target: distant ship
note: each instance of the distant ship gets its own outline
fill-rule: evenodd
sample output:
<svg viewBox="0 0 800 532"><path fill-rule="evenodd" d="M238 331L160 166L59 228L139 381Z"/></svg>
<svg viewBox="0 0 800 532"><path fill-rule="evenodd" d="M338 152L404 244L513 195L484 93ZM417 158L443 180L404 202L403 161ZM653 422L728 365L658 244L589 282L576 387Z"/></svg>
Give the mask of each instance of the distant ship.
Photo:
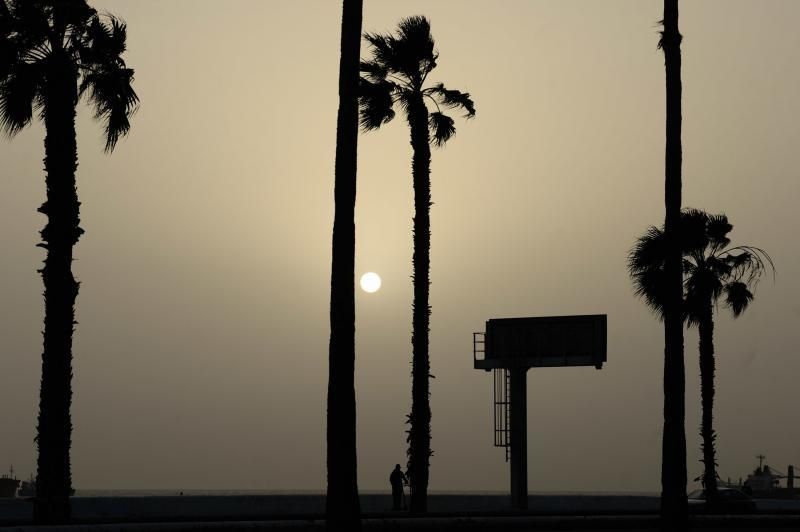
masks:
<svg viewBox="0 0 800 532"><path fill-rule="evenodd" d="M757 498L792 499L800 498L800 488L794 486L796 478L793 464L787 467L787 474L783 474L777 470L764 463L765 455L758 455L759 463L758 467L750 474L744 482L737 486L745 492ZM785 485L781 484L785 479Z"/></svg>
<svg viewBox="0 0 800 532"><path fill-rule="evenodd" d="M17 494L18 497L36 497L36 479L32 473L28 479L21 481ZM70 495L73 496L75 495L75 490L73 487L70 491Z"/></svg>
<svg viewBox="0 0 800 532"><path fill-rule="evenodd" d="M8 474L3 474L0 478L0 498L12 498L16 496L18 487L21 481L14 477L13 467L10 467Z"/></svg>

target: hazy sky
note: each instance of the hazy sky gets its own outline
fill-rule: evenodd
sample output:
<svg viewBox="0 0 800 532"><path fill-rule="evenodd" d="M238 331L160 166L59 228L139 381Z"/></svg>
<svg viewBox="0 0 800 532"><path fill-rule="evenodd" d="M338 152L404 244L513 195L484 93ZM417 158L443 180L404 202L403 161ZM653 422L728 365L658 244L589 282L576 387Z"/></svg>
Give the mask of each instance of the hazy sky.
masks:
<svg viewBox="0 0 800 532"><path fill-rule="evenodd" d="M102 154L102 131L82 105L78 125L78 180L84 229L73 266L81 283L74 348L73 473L77 488L323 489L325 482L325 406L333 175L341 2L328 0L95 0L94 5L129 22L129 62L142 103L129 136L110 157ZM664 84L663 55L656 49L660 0L583 0L365 0L364 30L389 32L404 15L428 15L441 57L431 79L473 94L478 113L433 159L431 334L433 445L432 490L507 490L508 471L501 449L492 448L491 374L472 369L471 334L494 317L608 313L608 363L600 372L592 368L534 369L528 375L530 490L659 491L663 346L661 325L633 295L625 266L629 246L647 226L663 220ZM800 254L797 243L800 155L799 3L791 0L705 0L682 3L684 110L684 205L729 214L735 242L763 246L775 260L779 274L760 283L752 308L736 322L721 308L715 332L718 359L716 416L721 476L739 478L754 468L759 453L780 470L800 462L800 431L796 410L800 370ZM385 283L378 294L357 293L357 372L360 488L388 489L388 474L396 462L405 463L405 415L410 409L411 251L412 189L408 127L400 118L379 132L360 136L356 272L377 271ZM11 462L23 477L34 469L42 322L39 234L45 218L35 211L44 198L43 131L37 123L12 141L0 140L0 431L0 468ZM688 478L700 475L697 333L686 333Z"/></svg>

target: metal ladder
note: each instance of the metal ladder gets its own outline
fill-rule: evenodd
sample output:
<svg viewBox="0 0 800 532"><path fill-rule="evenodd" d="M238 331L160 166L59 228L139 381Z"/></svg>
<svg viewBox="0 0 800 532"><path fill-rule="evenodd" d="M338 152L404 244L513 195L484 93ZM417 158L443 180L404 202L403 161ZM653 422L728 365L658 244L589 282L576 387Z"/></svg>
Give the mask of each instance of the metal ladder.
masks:
<svg viewBox="0 0 800 532"><path fill-rule="evenodd" d="M494 446L505 448L505 461L508 462L510 458L510 375L507 369L499 368L493 370L494 422ZM473 332L473 357L474 361L485 358L486 343L484 332Z"/></svg>
<svg viewBox="0 0 800 532"><path fill-rule="evenodd" d="M494 394L494 434L495 436L494 447L505 447L505 461L509 461L510 455L510 375L507 369L500 368L493 370Z"/></svg>

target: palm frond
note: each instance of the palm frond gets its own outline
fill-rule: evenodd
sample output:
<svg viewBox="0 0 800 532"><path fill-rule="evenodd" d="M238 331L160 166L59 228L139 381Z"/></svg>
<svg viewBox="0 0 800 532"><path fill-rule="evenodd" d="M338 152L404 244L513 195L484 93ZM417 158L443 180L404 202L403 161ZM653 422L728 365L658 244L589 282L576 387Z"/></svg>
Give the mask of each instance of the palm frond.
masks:
<svg viewBox="0 0 800 532"><path fill-rule="evenodd" d="M395 48L400 69L399 70L408 74L422 73L422 78L435 68L438 55L435 51L435 45L431 30L430 23L425 16L411 16L400 21L398 28L398 34Z"/></svg>
<svg viewBox="0 0 800 532"><path fill-rule="evenodd" d="M728 251L723 254L721 254L719 260L723 261L729 266L731 270L746 267L749 262L752 261L752 258L748 252L744 252L735 254Z"/></svg>
<svg viewBox="0 0 800 532"><path fill-rule="evenodd" d="M96 16L96 10L89 6L86 0L60 0L56 2L45 2L52 4L52 8L51 15L53 28L60 33L67 33L67 28L71 27L80 29L86 26L89 22L91 18Z"/></svg>
<svg viewBox="0 0 800 532"><path fill-rule="evenodd" d="M732 232L733 227L729 222L727 216L724 214L720 214L716 215L710 215L708 216L706 229L708 237L714 251L724 248L730 244L730 239L727 238L728 233Z"/></svg>
<svg viewBox="0 0 800 532"><path fill-rule="evenodd" d="M0 129L10 136L14 136L31 122L34 109L40 105L39 94L43 77L39 65L18 61L11 65L10 70L0 84Z"/></svg>
<svg viewBox="0 0 800 532"><path fill-rule="evenodd" d="M417 15L404 18L398 23L398 40L406 41L412 47L424 53L432 54L434 49L434 40L432 36L430 23L425 16Z"/></svg>
<svg viewBox="0 0 800 532"><path fill-rule="evenodd" d="M106 152L111 152L120 138L128 133L130 129L130 118L138 108L139 99L132 86L134 70L125 67L121 59L116 63L105 65L94 71L85 74L80 87L80 94L88 94L89 101L95 108L95 118L105 122Z"/></svg>
<svg viewBox="0 0 800 532"><path fill-rule="evenodd" d="M476 113L474 103L469 93L463 93L457 90L450 90L444 87L443 83L439 83L425 90L425 94L436 96L441 105L447 108L463 108L466 112L463 118L473 118Z"/></svg>
<svg viewBox="0 0 800 532"><path fill-rule="evenodd" d="M685 276L690 276L694 274L700 266L693 260L684 256L682 260L682 270Z"/></svg>
<svg viewBox="0 0 800 532"><path fill-rule="evenodd" d="M81 60L88 65L95 65L113 62L117 61L126 50L127 26L123 21L111 15L105 15L106 21L99 16L93 17L86 30L85 41L80 49L82 54Z"/></svg>
<svg viewBox="0 0 800 532"><path fill-rule="evenodd" d="M396 54L394 48L394 43L395 39L390 35L382 35L374 33L365 32L363 35L364 39L369 43L373 58L373 62L380 65L388 71L392 70L392 67L396 65Z"/></svg>
<svg viewBox="0 0 800 532"><path fill-rule="evenodd" d="M22 50L34 48L48 41L51 29L48 10L43 7L41 1L21 0L11 0L9 4L9 10L12 18L13 18L16 31L15 39L20 49Z"/></svg>
<svg viewBox="0 0 800 532"><path fill-rule="evenodd" d="M649 226L641 237L639 237L628 255L628 269L632 276L637 272L650 269L663 267L666 254L666 241L664 233L662 229L654 226Z"/></svg>
<svg viewBox="0 0 800 532"><path fill-rule="evenodd" d="M7 15L3 15L0 11L0 82L1 84L11 70L13 65L18 59L18 49L13 41L11 37L13 30ZM0 5L5 5L5 0L0 0Z"/></svg>
<svg viewBox="0 0 800 532"><path fill-rule="evenodd" d="M431 142L437 147L441 147L450 139L455 135L456 131L454 124L454 120L450 117L440 112L434 112L429 115L429 127L431 134Z"/></svg>
<svg viewBox="0 0 800 532"><path fill-rule="evenodd" d="M682 312L682 318L688 327L698 326L700 324L708 304L708 299L701 296L697 291L689 291L684 297Z"/></svg>
<svg viewBox="0 0 800 532"><path fill-rule="evenodd" d="M397 75L410 85L420 89L426 75L436 66L437 55L434 49L434 42L430 30L430 25L425 17L416 16L407 18L401 20L396 35L389 34L383 35L368 32L364 33L364 38L370 46L374 62L386 70L387 75Z"/></svg>
<svg viewBox="0 0 800 532"><path fill-rule="evenodd" d="M407 90L400 90L397 94L395 100L400 106L403 111L407 117L410 116L413 103L415 100L415 95L413 91Z"/></svg>
<svg viewBox="0 0 800 532"><path fill-rule="evenodd" d="M388 67L384 64L377 61L362 61L360 63L360 71L369 82L377 83L385 80L388 74Z"/></svg>
<svg viewBox="0 0 800 532"><path fill-rule="evenodd" d="M776 273L774 263L770 255L764 250L754 246L742 245L729 248L719 254L730 258L728 260L732 261L732 272L731 276L736 280L742 280L749 285L753 285L757 283L763 273L768 270L772 271L774 280ZM735 256L733 252L739 252Z"/></svg>
<svg viewBox="0 0 800 532"><path fill-rule="evenodd" d="M666 242L663 230L651 225L636 242L628 255L628 270L633 282L635 295L642 298L650 309L661 319L663 319L664 301L664 265L666 250Z"/></svg>
<svg viewBox="0 0 800 532"><path fill-rule="evenodd" d="M108 55L113 57L122 55L126 51L127 31L127 26L125 22L118 18L112 15L107 15L108 19L106 26L110 28L110 39L105 43L106 47L105 51Z"/></svg>
<svg viewBox="0 0 800 532"><path fill-rule="evenodd" d="M732 311L734 317L740 316L746 309L754 297L754 296L745 282L735 281L726 284L724 288L725 296L725 303Z"/></svg>
<svg viewBox="0 0 800 532"><path fill-rule="evenodd" d="M708 214L702 210L691 208L686 208L681 210L678 226L678 236L680 243L681 250L684 255L691 255L695 257L698 262L702 262L702 255L709 243L707 232Z"/></svg>
<svg viewBox="0 0 800 532"><path fill-rule="evenodd" d="M394 118L396 112L392 109L393 103L393 93L397 86L388 81L372 82L362 77L359 82L359 120L362 130L369 131L377 129Z"/></svg>
<svg viewBox="0 0 800 532"><path fill-rule="evenodd" d="M649 269L639 270L631 274L634 287L634 294L643 299L645 303L660 320L663 320L665 293L664 295L665 273L662 267Z"/></svg>
<svg viewBox="0 0 800 532"><path fill-rule="evenodd" d="M712 272L716 276L720 278L729 278L732 274L735 266L728 260L726 255L720 256L714 254L712 246L712 251L708 253L703 264L705 268Z"/></svg>

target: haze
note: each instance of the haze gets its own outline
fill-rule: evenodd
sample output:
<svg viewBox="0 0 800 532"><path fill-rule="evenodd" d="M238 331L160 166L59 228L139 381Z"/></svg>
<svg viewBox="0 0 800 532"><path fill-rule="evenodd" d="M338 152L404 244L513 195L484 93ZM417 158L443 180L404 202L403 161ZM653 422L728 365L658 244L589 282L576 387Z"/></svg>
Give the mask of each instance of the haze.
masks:
<svg viewBox="0 0 800 532"><path fill-rule="evenodd" d="M136 69L135 87L143 102L130 134L110 157L102 153L101 129L80 106L78 184L85 234L76 249L75 275L82 281L74 348L73 473L76 488L134 488L322 490L325 484L325 410L334 152L341 5L332 1L96 0L92 3L129 23L127 63ZM634 296L625 266L628 249L645 227L663 222L664 95L663 55L656 48L661 1L371 0L365 2L364 30L390 32L404 15L428 15L441 57L431 79L472 93L478 110L475 120L459 124L457 138L433 154L431 333L433 444L431 490L507 490L508 469L501 449L492 448L491 374L472 370L471 333L495 317L608 313L608 362L601 372L590 368L536 369L528 373L530 490L659 491L663 347L663 327ZM729 215L734 242L761 246L773 256L779 274L760 283L752 308L735 322L723 308L715 328L718 359L716 416L720 476L737 479L754 469L759 452L778 470L800 462L796 408L800 369L800 255L797 244L800 154L800 43L798 2L709 0L682 5L684 108L684 205ZM379 293L357 293L357 373L360 489L388 489L388 475L395 462L405 463L405 416L410 407L411 253L412 191L407 127L401 119L360 139L357 217L357 275L374 270L384 279ZM0 240L4 244L0 267L0 469L11 463L22 477L34 469L42 320L38 207L44 199L42 127L37 123L12 141L0 141ZM697 332L686 333L688 466L690 480L700 474Z"/></svg>

